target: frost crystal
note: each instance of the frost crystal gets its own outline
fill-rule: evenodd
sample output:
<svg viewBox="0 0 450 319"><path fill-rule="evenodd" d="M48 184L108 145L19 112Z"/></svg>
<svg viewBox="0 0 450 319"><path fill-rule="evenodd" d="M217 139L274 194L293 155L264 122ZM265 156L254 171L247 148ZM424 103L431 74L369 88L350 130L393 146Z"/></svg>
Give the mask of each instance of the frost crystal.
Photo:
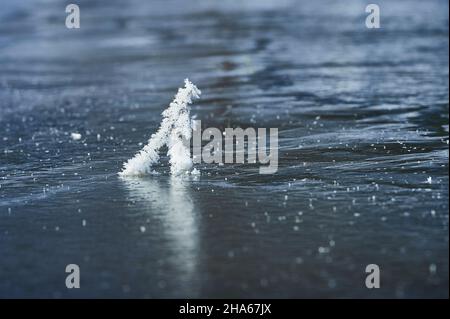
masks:
<svg viewBox="0 0 450 319"><path fill-rule="evenodd" d="M190 155L190 147L185 142L191 138L192 130L189 104L192 104L192 98L199 98L201 91L191 82L185 78L185 87L179 89L174 99L166 110L162 113L163 119L157 132L152 135L149 140L147 145L132 158L125 163L123 169L119 174L122 176L139 176L153 173L152 166L158 162L159 158L159 149L167 144L168 150L169 161L171 168L171 173L174 175L189 173L193 165Z"/></svg>

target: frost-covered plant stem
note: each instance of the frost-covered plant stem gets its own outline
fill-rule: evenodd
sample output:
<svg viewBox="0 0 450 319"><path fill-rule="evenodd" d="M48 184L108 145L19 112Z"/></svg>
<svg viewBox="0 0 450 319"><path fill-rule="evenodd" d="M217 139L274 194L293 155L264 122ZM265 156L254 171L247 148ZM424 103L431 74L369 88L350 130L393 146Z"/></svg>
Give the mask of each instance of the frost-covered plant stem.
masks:
<svg viewBox="0 0 450 319"><path fill-rule="evenodd" d="M179 89L174 99L166 110L162 113L163 119L157 132L152 135L149 140L147 145L132 158L125 163L123 169L119 174L122 176L139 176L153 173L152 166L159 161L159 151L162 146L167 145L168 149L169 162L171 167L171 173L174 175L189 173L193 165L190 155L190 147L184 142L190 140L192 132L189 103L192 104L192 98L199 98L201 91L191 82L185 78L185 87Z"/></svg>

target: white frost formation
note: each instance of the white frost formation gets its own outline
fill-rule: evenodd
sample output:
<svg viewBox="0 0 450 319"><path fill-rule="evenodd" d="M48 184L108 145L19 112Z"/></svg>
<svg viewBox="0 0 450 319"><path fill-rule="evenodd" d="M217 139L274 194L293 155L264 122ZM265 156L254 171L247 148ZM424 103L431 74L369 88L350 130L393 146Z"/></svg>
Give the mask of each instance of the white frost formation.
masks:
<svg viewBox="0 0 450 319"><path fill-rule="evenodd" d="M125 163L123 169L119 174L122 176L140 176L153 173L152 166L158 162L159 158L159 149L167 144L171 174L176 175L191 173L191 169L193 165L190 155L190 149L189 145L185 145L184 141L189 141L191 137L192 131L189 106L192 102L192 98L200 98L201 91L191 82L185 78L185 87L179 89L174 99L166 110L162 113L163 119L157 132L152 135L149 140L147 145L132 158ZM193 173L197 172L194 168Z"/></svg>

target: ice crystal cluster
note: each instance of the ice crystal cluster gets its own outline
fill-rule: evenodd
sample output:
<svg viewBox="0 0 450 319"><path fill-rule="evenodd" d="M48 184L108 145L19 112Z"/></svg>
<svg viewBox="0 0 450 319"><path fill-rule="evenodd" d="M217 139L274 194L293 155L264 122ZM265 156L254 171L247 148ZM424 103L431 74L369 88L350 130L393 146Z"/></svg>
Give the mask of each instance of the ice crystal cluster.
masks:
<svg viewBox="0 0 450 319"><path fill-rule="evenodd" d="M123 170L118 174L122 176L141 176L154 173L152 168L160 159L159 151L165 144L168 148L168 152L171 174L176 175L193 173L197 172L195 169L191 171L193 164L190 154L190 146L185 142L190 140L192 132L189 104L193 103L191 99L200 97L201 91L191 82L185 78L185 87L179 89L174 99L166 110L162 113L163 118L158 131L151 136L147 144L135 156L124 163Z"/></svg>

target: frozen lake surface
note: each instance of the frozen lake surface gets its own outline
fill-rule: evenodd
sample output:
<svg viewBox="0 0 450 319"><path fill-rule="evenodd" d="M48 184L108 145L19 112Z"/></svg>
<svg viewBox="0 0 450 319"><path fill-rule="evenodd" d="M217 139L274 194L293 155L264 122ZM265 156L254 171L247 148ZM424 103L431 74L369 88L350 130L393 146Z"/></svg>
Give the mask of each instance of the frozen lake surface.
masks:
<svg viewBox="0 0 450 319"><path fill-rule="evenodd" d="M448 297L449 201L448 175L449 83L448 1L378 1L381 8L381 30L366 29L364 1L337 2L253 1L200 1L194 5L183 1L77 1L81 9L81 29L65 29L64 1L4 0L0 14L0 297L363 297ZM280 136L279 169L276 175L258 175L258 165L198 165L203 174L196 180L179 180L169 177L166 164L158 177L122 179L116 175L124 162L138 151L158 126L163 112L187 76L202 90L202 98L194 104L192 112L207 127L278 127ZM81 290L65 288L65 267L72 262L81 267ZM364 286L366 264L380 265L382 288L369 290Z"/></svg>

